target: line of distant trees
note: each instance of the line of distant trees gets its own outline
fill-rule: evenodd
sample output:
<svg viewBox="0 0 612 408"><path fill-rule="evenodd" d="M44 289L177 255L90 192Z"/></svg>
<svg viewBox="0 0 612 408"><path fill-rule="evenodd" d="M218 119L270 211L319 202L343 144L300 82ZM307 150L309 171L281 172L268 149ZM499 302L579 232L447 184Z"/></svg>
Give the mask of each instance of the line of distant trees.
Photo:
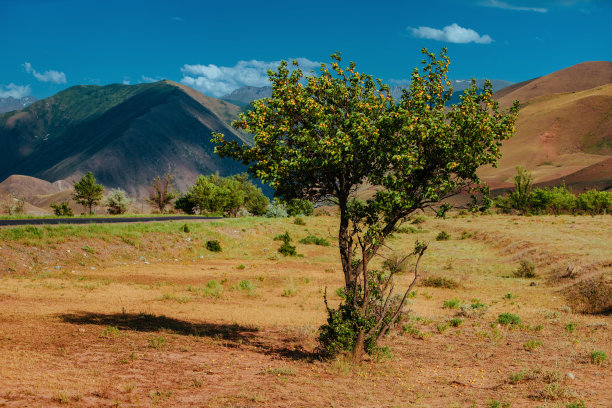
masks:
<svg viewBox="0 0 612 408"><path fill-rule="evenodd" d="M198 176L194 184L182 196L177 190L174 184L174 177L170 174L155 177L152 181L149 190L147 202L159 213L178 212L194 214L221 215L231 217L250 215L258 216L279 217L294 215L309 215L313 213L314 207L312 203L304 200L295 200L285 203L275 201L271 203L261 190L249 180L246 173L226 177L222 177L216 174ZM121 189L112 189L105 199L103 199L104 187L97 183L92 172L88 172L79 180L73 182L73 188L72 199L79 204L84 206L89 214L93 214L93 208L100 203L106 207L109 214L116 215L126 213L134 200L128 197L127 193ZM68 201L49 204L57 216L74 216Z"/></svg>

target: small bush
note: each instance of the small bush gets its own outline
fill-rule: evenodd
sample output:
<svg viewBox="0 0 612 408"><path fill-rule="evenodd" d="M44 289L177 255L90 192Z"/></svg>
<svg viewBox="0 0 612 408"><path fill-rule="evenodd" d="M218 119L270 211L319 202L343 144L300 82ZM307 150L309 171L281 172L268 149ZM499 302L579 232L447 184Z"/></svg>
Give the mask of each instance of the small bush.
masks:
<svg viewBox="0 0 612 408"><path fill-rule="evenodd" d="M296 217L293 223L296 225L305 226L306 224L306 223L303 218L299 217Z"/></svg>
<svg viewBox="0 0 612 408"><path fill-rule="evenodd" d="M288 242L284 242L278 250L278 252L282 254L284 256L297 256L297 254L296 247L292 245Z"/></svg>
<svg viewBox="0 0 612 408"><path fill-rule="evenodd" d="M574 322L570 322L565 325L565 330L569 333L573 333L577 327L577 324Z"/></svg>
<svg viewBox="0 0 612 408"><path fill-rule="evenodd" d="M443 241L450 240L451 237L450 234L445 231L441 231L436 237L436 240L439 241Z"/></svg>
<svg viewBox="0 0 612 408"><path fill-rule="evenodd" d="M118 215L123 214L127 212L130 206L135 200L128 198L127 194L123 189L118 188L116 189L112 189L107 197L102 204L107 207L108 213L112 215Z"/></svg>
<svg viewBox="0 0 612 408"><path fill-rule="evenodd" d="M283 218L288 217L288 215L287 211L284 206L280 203L276 201L272 202L274 203L269 204L266 210L265 216L268 218Z"/></svg>
<svg viewBox="0 0 612 408"><path fill-rule="evenodd" d="M530 339L523 345L524 349L528 351L532 351L536 349L542 345L542 342L538 340Z"/></svg>
<svg viewBox="0 0 612 408"><path fill-rule="evenodd" d="M517 325L521 323L522 322L521 318L517 315L509 313L503 313L498 316L497 322L502 325Z"/></svg>
<svg viewBox="0 0 612 408"><path fill-rule="evenodd" d="M506 402L502 402L495 400L490 400L487 405L487 408L510 408L511 404Z"/></svg>
<svg viewBox="0 0 612 408"><path fill-rule="evenodd" d="M428 287L446 288L451 289L457 288L459 285L453 279L444 277L428 277L422 281L422 285Z"/></svg>
<svg viewBox="0 0 612 408"><path fill-rule="evenodd" d="M594 350L589 353L589 356L592 364L600 365L604 363L607 359L608 357L606 352L601 350Z"/></svg>
<svg viewBox="0 0 612 408"><path fill-rule="evenodd" d="M103 334L103 336L109 338L113 337L117 337L119 335L119 331L118 327L114 326L107 326L104 331Z"/></svg>
<svg viewBox="0 0 612 408"><path fill-rule="evenodd" d="M189 227L186 223L181 227L181 231L185 233L189 233L190 231Z"/></svg>
<svg viewBox="0 0 612 408"><path fill-rule="evenodd" d="M472 237L473 235L473 233L466 231L462 231L462 233L460 237L461 240L464 240Z"/></svg>
<svg viewBox="0 0 612 408"><path fill-rule="evenodd" d="M300 215L309 216L313 214L314 210L314 206L312 202L306 200L294 199L286 203L286 210L289 216L295 216Z"/></svg>
<svg viewBox="0 0 612 408"><path fill-rule="evenodd" d="M453 309L459 308L462 302L458 299L452 299L450 300L445 300L442 308Z"/></svg>
<svg viewBox="0 0 612 408"><path fill-rule="evenodd" d="M221 252L222 250L222 248L218 240L208 240L206 243L206 249L212 252Z"/></svg>
<svg viewBox="0 0 612 408"><path fill-rule="evenodd" d="M451 322L449 322L452 327L459 327L462 323L463 325L464 320L459 318L454 318L449 321Z"/></svg>
<svg viewBox="0 0 612 408"><path fill-rule="evenodd" d="M306 237L299 240L299 243L306 244L312 244L322 246L330 246L330 242L324 238L320 238L315 236L310 235Z"/></svg>
<svg viewBox="0 0 612 408"><path fill-rule="evenodd" d="M535 266L531 260L525 258L520 260L519 268L514 272L514 276L518 278L536 278L535 270Z"/></svg>
<svg viewBox="0 0 612 408"><path fill-rule="evenodd" d="M51 203L50 206L54 211L55 216L74 216L73 212L69 205L68 201L65 201L58 204L59 203Z"/></svg>
<svg viewBox="0 0 612 408"><path fill-rule="evenodd" d="M488 306L477 299L473 299L469 305L465 304L461 305L458 313L459 315L471 318L481 317L485 314L488 309Z"/></svg>
<svg viewBox="0 0 612 408"><path fill-rule="evenodd" d="M288 232L286 231L285 233L274 236L273 239L275 241L291 242L291 238Z"/></svg>
<svg viewBox="0 0 612 408"><path fill-rule="evenodd" d="M603 276L593 279L587 279L570 287L564 293L573 309L584 313L595 314L603 314L612 312L612 283Z"/></svg>

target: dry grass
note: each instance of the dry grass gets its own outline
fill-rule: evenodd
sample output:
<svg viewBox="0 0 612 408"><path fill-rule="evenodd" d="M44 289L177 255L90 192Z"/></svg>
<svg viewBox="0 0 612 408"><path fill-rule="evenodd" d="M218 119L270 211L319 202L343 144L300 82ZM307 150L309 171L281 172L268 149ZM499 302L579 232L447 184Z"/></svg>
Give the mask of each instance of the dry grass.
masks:
<svg viewBox="0 0 612 408"><path fill-rule="evenodd" d="M455 289L419 286L410 301L410 322L382 342L391 350L354 367L346 361L319 362L314 354L316 330L326 319L322 296L326 287L332 306L340 301L334 290L343 284L336 248L296 244L304 258L283 258L277 254L273 236L289 231L295 242L309 234L334 240L336 219L329 217L306 217L304 227L290 220L251 219L189 224L190 233L180 232L180 222L140 232L123 230L85 234L3 239L0 246L0 406L112 405L131 406L441 406L445 407L482 406L489 400L508 401L513 406L555 406L583 399L588 406L612 406L611 363L592 364L589 355L595 349L611 354L610 316L574 314L562 291L610 272L610 217L550 217L468 216L441 220L428 218L422 226L426 233L397 235L387 243L399 254L410 252L416 238L431 243L423 262L423 275L443 277L462 283ZM455 325L457 309L443 308L448 299L458 299L463 305L486 304L484 315L464 317ZM531 258L539 272L536 279L513 278L521 258ZM502 312L520 315L522 325L500 326L495 321ZM466 230L473 235L465 240L435 241L436 232L443 229L458 237ZM575 279L559 277L557 272L571 264L584 266ZM217 238L224 249L220 254L206 251L205 242ZM511 373L530 372L527 380L509 381ZM399 277L398 289L411 280L408 274ZM524 344L542 344L528 351ZM570 321L574 330L565 330Z"/></svg>

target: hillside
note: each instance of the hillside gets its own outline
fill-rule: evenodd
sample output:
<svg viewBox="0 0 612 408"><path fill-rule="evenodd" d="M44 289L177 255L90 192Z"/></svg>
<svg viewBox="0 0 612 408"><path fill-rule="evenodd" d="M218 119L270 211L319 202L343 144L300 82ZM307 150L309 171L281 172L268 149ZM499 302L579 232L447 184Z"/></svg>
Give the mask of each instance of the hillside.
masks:
<svg viewBox="0 0 612 408"><path fill-rule="evenodd" d="M7 148L0 152L0 181L14 174L28 175L50 181L75 178L88 171L93 171L98 181L108 187L121 187L134 196L144 196L152 177L169 172L177 176L177 186L182 189L193 182L197 174L218 172L222 175L233 174L244 169L232 160L219 158L213 151L214 147L210 142L211 133L217 131L225 133L229 139L250 143L249 137L233 130L228 123L238 115L239 108L226 102L205 96L189 88L171 81L161 81L156 83L129 86L116 84L105 86L75 86L46 99L38 101L22 110L0 115L0 143Z"/></svg>
<svg viewBox="0 0 612 408"><path fill-rule="evenodd" d="M594 187L606 189L612 187L612 172L608 171L612 152L612 62L586 62L545 76L511 86L495 94L500 103L507 106L513 98L522 101L515 135L503 144L501 160L497 169L487 168L480 173L494 188L511 185L516 166L520 165L532 172L535 182L544 185L557 185L564 182L578 191Z"/></svg>

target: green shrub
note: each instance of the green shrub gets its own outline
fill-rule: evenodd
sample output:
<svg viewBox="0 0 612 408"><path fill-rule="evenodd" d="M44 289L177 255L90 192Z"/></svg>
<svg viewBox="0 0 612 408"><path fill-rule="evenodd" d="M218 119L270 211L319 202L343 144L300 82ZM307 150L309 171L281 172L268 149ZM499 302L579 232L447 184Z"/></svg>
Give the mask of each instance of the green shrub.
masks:
<svg viewBox="0 0 612 408"><path fill-rule="evenodd" d="M484 315L488 309L488 305L481 302L477 299L472 299L472 302L468 305L463 303L460 307L459 315L472 318L485 316Z"/></svg>
<svg viewBox="0 0 612 408"><path fill-rule="evenodd" d="M288 217L288 213L283 204L277 201L275 201L268 205L265 215L268 218L283 218Z"/></svg>
<svg viewBox="0 0 612 408"><path fill-rule="evenodd" d="M576 205L577 209L583 212L594 215L597 214L602 214L612 210L612 192L599 191L595 190L591 190L579 195L576 199Z"/></svg>
<svg viewBox="0 0 612 408"><path fill-rule="evenodd" d="M330 246L330 242L324 238L320 238L315 236L310 235L306 237L299 240L299 243L306 244L312 244L322 246Z"/></svg>
<svg viewBox="0 0 612 408"><path fill-rule="evenodd" d="M459 286L457 282L450 278L442 277L428 277L422 281L422 285L428 287L446 288L451 289L457 288Z"/></svg>
<svg viewBox="0 0 612 408"><path fill-rule="evenodd" d="M449 322L452 327L459 327L462 323L463 325L464 320L459 318L454 318L449 321L451 322Z"/></svg>
<svg viewBox="0 0 612 408"><path fill-rule="evenodd" d="M514 273L513 275L518 278L535 278L536 276L535 270L535 266L531 260L524 258L520 260L518 269Z"/></svg>
<svg viewBox="0 0 612 408"><path fill-rule="evenodd" d="M528 351L532 351L536 349L542 345L542 342L538 340L530 339L523 345L524 349Z"/></svg>
<svg viewBox="0 0 612 408"><path fill-rule="evenodd" d="M573 333L577 327L577 324L574 322L570 322L565 325L565 330L569 333Z"/></svg>
<svg viewBox="0 0 612 408"><path fill-rule="evenodd" d="M282 254L284 256L297 256L297 254L296 247L292 245L288 242L283 242L283 243L278 250L278 252Z"/></svg>
<svg viewBox="0 0 612 408"><path fill-rule="evenodd" d="M118 215L123 214L127 212L130 206L135 200L128 198L127 194L123 189L118 188L116 189L112 189L102 204L107 207L107 212L112 215Z"/></svg>
<svg viewBox="0 0 612 408"><path fill-rule="evenodd" d="M291 238L288 232L286 230L285 233L274 236L273 239L275 241L291 242Z"/></svg>
<svg viewBox="0 0 612 408"><path fill-rule="evenodd" d="M443 241L448 240L451 238L450 234L445 231L441 231L436 237L436 240L439 241Z"/></svg>
<svg viewBox="0 0 612 408"><path fill-rule="evenodd" d="M502 325L517 325L521 323L522 322L521 318L517 315L509 313L503 313L498 316L497 322Z"/></svg>
<svg viewBox="0 0 612 408"><path fill-rule="evenodd" d="M189 227L186 223L181 227L181 231L185 233L189 233L190 231Z"/></svg>
<svg viewBox="0 0 612 408"><path fill-rule="evenodd" d="M208 240L206 243L206 249L212 252L221 252L222 250L222 248L218 240Z"/></svg>
<svg viewBox="0 0 612 408"><path fill-rule="evenodd" d="M54 211L55 216L74 216L73 212L69 205L69 201L64 201L60 203L51 203L50 206Z"/></svg>
<svg viewBox="0 0 612 408"><path fill-rule="evenodd" d="M589 353L589 356L592 364L600 365L604 363L607 359L608 357L606 352L601 350L594 350Z"/></svg>
<svg viewBox="0 0 612 408"><path fill-rule="evenodd" d="M462 302L458 299L452 299L450 300L445 300L442 308L453 309L459 308Z"/></svg>
<svg viewBox="0 0 612 408"><path fill-rule="evenodd" d="M296 217L293 223L296 225L305 226L306 224L306 223L303 218L299 217Z"/></svg>
<svg viewBox="0 0 612 408"><path fill-rule="evenodd" d="M238 283L238 288L241 290L247 291L251 291L254 290L254 287L252 283L248 280L243 280Z"/></svg>
<svg viewBox="0 0 612 408"><path fill-rule="evenodd" d="M314 211L314 207L313 203L307 200L294 199L285 204L286 210L289 216L294 216L301 215L308 216L312 215Z"/></svg>

